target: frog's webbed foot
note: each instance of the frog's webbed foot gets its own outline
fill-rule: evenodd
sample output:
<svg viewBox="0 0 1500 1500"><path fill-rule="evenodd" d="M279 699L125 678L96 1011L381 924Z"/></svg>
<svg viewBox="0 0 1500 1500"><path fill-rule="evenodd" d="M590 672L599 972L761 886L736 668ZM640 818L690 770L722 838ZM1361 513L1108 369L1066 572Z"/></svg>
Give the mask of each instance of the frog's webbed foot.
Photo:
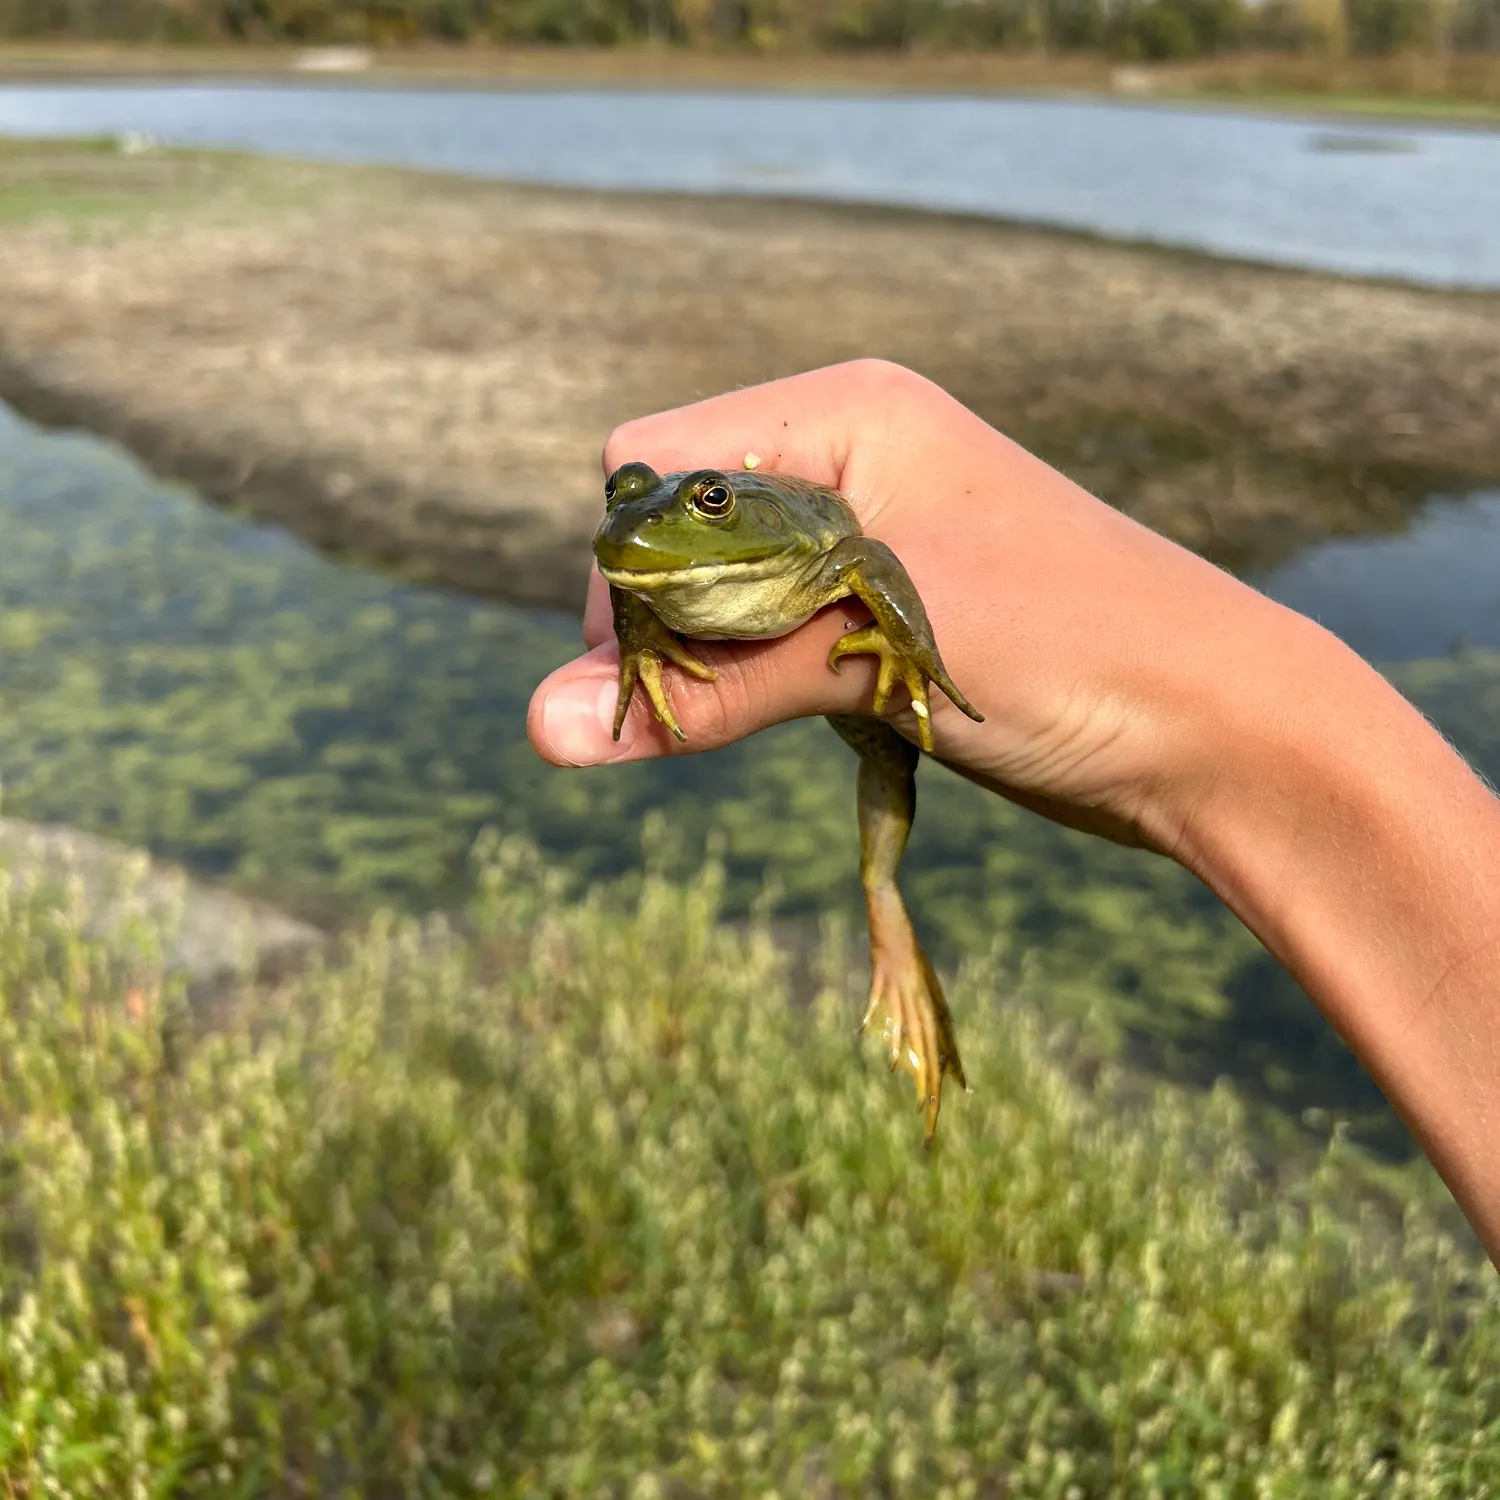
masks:
<svg viewBox="0 0 1500 1500"><path fill-rule="evenodd" d="M944 1074L952 1074L961 1088L967 1086L950 1014L942 988L917 938L900 897L892 891L893 897L877 915L877 906L870 906L870 934L872 978L868 1007L861 1024L862 1033L879 1017L892 1073L904 1065L913 1075L919 1108L925 1113L924 1144L930 1144L936 1132Z"/></svg>
<svg viewBox="0 0 1500 1500"><path fill-rule="evenodd" d="M888 705L891 694L898 680L906 687L910 695L912 709L917 718L919 738L923 749L930 752L934 749L930 725L930 709L927 688L928 680L935 680L890 640L884 629L878 623L851 632L840 638L831 649L828 660L830 669L838 673L840 659L847 655L874 654L879 657L878 675L872 705L875 715L883 715Z"/></svg>
<svg viewBox="0 0 1500 1500"><path fill-rule="evenodd" d="M698 660L643 602L615 587L610 589L616 635L621 659L618 697L612 735L618 741L637 681L644 685L656 718L679 740L687 739L673 711L662 673L662 661L667 659L700 680L711 681L717 678L717 670Z"/></svg>
<svg viewBox="0 0 1500 1500"><path fill-rule="evenodd" d="M873 703L874 713L883 715L897 681L908 689L923 751L934 751L927 684L933 681L960 710L978 723L984 718L954 685L941 661L923 604L903 565L887 546L863 535L841 541L831 552L826 571L831 600L854 594L872 611L874 623L843 636L830 651L829 667L837 673L841 658L859 653L879 656L879 671Z"/></svg>
<svg viewBox="0 0 1500 1500"><path fill-rule="evenodd" d="M890 725L862 716L829 716L829 723L860 756L858 802L861 845L861 876L869 923L872 982L861 1031L879 1017L892 1073L904 1065L914 1076L919 1106L925 1113L924 1145L933 1140L940 1108L943 1077L951 1074L961 1087L967 1087L950 1013L940 983L918 940L897 884L896 873L914 815L917 750Z"/></svg>

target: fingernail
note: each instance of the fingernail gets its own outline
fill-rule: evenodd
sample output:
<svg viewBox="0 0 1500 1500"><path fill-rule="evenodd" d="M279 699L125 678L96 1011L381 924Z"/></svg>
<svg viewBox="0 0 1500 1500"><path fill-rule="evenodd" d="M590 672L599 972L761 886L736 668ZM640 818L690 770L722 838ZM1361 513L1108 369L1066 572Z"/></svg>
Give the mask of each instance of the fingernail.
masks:
<svg viewBox="0 0 1500 1500"><path fill-rule="evenodd" d="M620 741L614 742L611 737L618 687L614 681L592 682L585 680L558 685L550 691L543 706L542 731L556 759L569 765L582 766L602 764L625 758L633 747L634 733L629 719L622 727Z"/></svg>

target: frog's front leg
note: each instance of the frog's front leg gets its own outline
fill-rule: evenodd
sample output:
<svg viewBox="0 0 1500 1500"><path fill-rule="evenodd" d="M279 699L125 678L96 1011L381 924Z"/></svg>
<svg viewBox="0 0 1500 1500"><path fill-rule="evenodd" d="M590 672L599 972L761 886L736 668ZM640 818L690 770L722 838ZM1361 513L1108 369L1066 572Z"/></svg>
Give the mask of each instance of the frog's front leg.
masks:
<svg viewBox="0 0 1500 1500"><path fill-rule="evenodd" d="M924 1143L930 1143L936 1130L944 1074L952 1074L960 1086L967 1087L948 1006L935 973L918 940L897 883L897 867L906 846L915 811L915 771L920 752L891 726L866 716L829 716L828 722L859 755L858 810L861 847L860 873L868 914L872 973L869 1003L860 1029L865 1030L877 1015L883 1015L883 1032L892 1072L903 1065L914 1075L919 1106L925 1113Z"/></svg>
<svg viewBox="0 0 1500 1500"><path fill-rule="evenodd" d="M662 675L662 659L667 659L702 681L716 680L717 671L695 658L642 600L612 585L610 590L614 624L621 659L618 697L612 738L618 741L637 680L645 686L656 717L679 741L686 738L673 711Z"/></svg>
<svg viewBox="0 0 1500 1500"><path fill-rule="evenodd" d="M978 723L984 719L955 686L942 663L927 614L910 576L890 548L872 538L857 536L840 541L827 555L821 580L829 602L854 594L869 608L875 619L870 626L845 634L831 649L828 666L837 672L840 658L852 654L875 654L881 659L873 704L875 714L883 714L896 681L901 681L910 693L922 750L933 752L927 684L934 681L961 711Z"/></svg>

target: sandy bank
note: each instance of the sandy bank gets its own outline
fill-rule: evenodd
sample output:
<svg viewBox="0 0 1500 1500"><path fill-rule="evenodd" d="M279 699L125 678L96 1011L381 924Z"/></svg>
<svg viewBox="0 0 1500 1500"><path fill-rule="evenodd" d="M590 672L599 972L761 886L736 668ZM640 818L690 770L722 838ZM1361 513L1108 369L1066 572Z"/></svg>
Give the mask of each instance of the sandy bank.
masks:
<svg viewBox="0 0 1500 1500"><path fill-rule="evenodd" d="M124 442L156 470L293 528L314 542L499 597L568 608L576 604L598 503L597 450L612 424L630 415L846 357L878 353L922 370L1002 428L1148 524L1227 562L1274 555L1312 533L1395 524L1416 494L1500 475L1500 297L1433 293L1253 268L963 219L779 202L627 197L211 157L7 147L0 159L0 397L42 422L82 425Z"/></svg>

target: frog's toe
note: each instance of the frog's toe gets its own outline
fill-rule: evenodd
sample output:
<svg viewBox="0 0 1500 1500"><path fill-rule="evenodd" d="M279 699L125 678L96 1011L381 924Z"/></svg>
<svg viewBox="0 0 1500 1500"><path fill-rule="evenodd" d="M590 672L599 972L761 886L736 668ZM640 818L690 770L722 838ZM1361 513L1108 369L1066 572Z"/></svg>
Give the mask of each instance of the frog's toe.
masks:
<svg viewBox="0 0 1500 1500"><path fill-rule="evenodd" d="M666 658L698 680L707 681L716 681L719 675L717 669L697 658L675 637L669 636L659 644L661 652Z"/></svg>
<svg viewBox="0 0 1500 1500"><path fill-rule="evenodd" d="M883 630L877 624L847 632L836 640L830 650L827 665L836 674L841 671L839 663L843 657L858 654L874 654L880 658L880 676L876 691L877 703L883 696L887 696L895 679L894 652Z"/></svg>
<svg viewBox="0 0 1500 1500"><path fill-rule="evenodd" d="M931 754L934 748L926 678L916 669L910 669L902 674L910 695L912 710L917 720L919 742L924 751Z"/></svg>
<svg viewBox="0 0 1500 1500"><path fill-rule="evenodd" d="M850 632L836 641L830 651L828 662L830 669L837 674L841 658L850 655L872 654L879 658L878 675L872 703L874 714L885 714L894 687L899 681L907 688L918 726L918 735L922 749L930 754L934 749L927 682L935 679L963 710L975 718L974 711L951 684L938 664L920 662L893 645L883 629L877 624Z"/></svg>
<svg viewBox="0 0 1500 1500"><path fill-rule="evenodd" d="M661 661L655 652L642 653L639 669L640 678L647 691L656 718L680 741L685 741L686 737L673 710L662 671Z"/></svg>
<svg viewBox="0 0 1500 1500"><path fill-rule="evenodd" d="M638 658L634 656L622 655L620 668L617 700L611 737L617 742L620 738L623 724L629 709L639 674Z"/></svg>
<svg viewBox="0 0 1500 1500"><path fill-rule="evenodd" d="M655 716L678 740L685 741L686 737L672 707L663 675L661 660L656 651L650 649L622 656L619 689L613 727L613 739L618 741L631 701L636 683L640 682L645 688Z"/></svg>

